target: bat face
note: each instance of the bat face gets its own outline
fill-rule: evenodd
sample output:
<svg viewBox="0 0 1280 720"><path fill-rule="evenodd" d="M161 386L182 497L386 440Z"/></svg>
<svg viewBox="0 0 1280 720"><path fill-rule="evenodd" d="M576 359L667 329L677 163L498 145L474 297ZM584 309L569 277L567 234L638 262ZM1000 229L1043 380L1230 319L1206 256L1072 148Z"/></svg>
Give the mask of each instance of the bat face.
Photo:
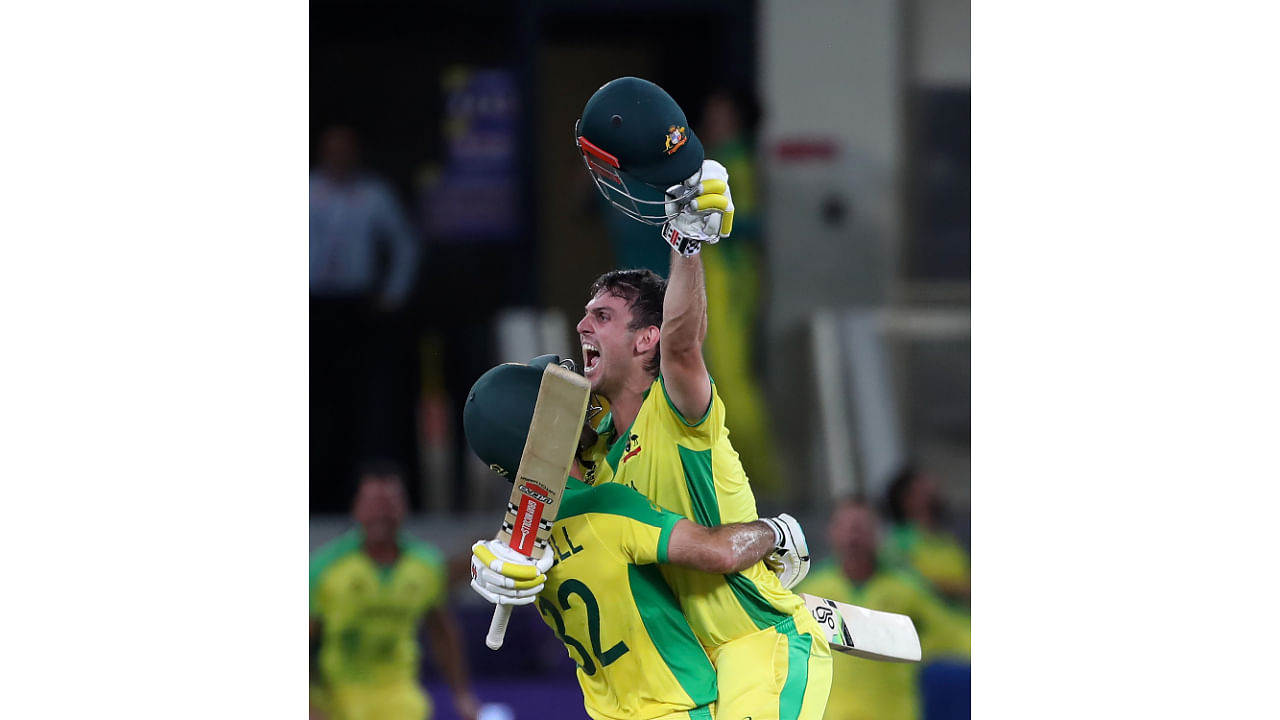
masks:
<svg viewBox="0 0 1280 720"><path fill-rule="evenodd" d="M585 378L554 364L548 364L544 370L535 409L503 523L498 538L516 551L528 556L545 549L574 458L585 416L590 390Z"/></svg>
<svg viewBox="0 0 1280 720"><path fill-rule="evenodd" d="M855 656L886 662L920 662L921 648L917 632L911 619L906 615L872 610L804 593L799 593L813 617L822 627L832 650Z"/></svg>

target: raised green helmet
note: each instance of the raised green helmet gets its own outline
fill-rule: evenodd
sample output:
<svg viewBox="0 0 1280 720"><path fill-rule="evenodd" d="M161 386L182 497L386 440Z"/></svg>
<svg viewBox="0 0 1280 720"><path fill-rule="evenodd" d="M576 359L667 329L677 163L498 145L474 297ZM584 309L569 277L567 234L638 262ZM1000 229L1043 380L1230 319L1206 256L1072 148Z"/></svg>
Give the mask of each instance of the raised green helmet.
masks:
<svg viewBox="0 0 1280 720"><path fill-rule="evenodd" d="M575 128L576 141L588 170L603 196L624 214L647 224L660 225L673 218L693 197L695 188L683 187L675 197L666 196L665 191L700 171L705 156L702 144L688 124L684 112L668 93L654 83L636 77L622 77L605 84L589 99Z"/></svg>
<svg viewBox="0 0 1280 720"><path fill-rule="evenodd" d="M468 443L477 456L493 470L511 482L518 469L536 404L545 366L550 363L564 364L557 355L542 355L525 364L505 363L488 370L475 382L467 396L463 413L464 433Z"/></svg>

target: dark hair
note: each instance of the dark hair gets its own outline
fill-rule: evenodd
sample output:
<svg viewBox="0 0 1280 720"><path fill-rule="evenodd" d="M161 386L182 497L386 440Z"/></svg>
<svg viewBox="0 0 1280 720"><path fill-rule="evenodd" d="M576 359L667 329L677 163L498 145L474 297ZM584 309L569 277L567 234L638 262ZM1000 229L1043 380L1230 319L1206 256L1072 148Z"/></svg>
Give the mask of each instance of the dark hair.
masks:
<svg viewBox="0 0 1280 720"><path fill-rule="evenodd" d="M838 507L846 505L855 505L865 507L875 510L867 500L865 495L860 491L852 491L837 497L833 507Z"/></svg>
<svg viewBox="0 0 1280 720"><path fill-rule="evenodd" d="M886 494L886 509L892 521L900 524L907 521L905 506L906 495L913 481L922 474L921 468L913 463L907 463L898 470L893 477ZM935 494L934 499L929 508L935 520L940 520L944 517L946 508L941 497Z"/></svg>
<svg viewBox="0 0 1280 720"><path fill-rule="evenodd" d="M906 494L911 482L918 475L918 470L913 464L906 464L895 473L888 488L886 498L886 509L892 521L899 524L906 521L905 507L904 506Z"/></svg>
<svg viewBox="0 0 1280 720"><path fill-rule="evenodd" d="M384 458L374 458L360 464L357 475L358 485L374 480L384 481L388 478L394 478L393 482L404 486L404 474L399 464Z"/></svg>
<svg viewBox="0 0 1280 720"><path fill-rule="evenodd" d="M598 277L589 290L588 302L604 290L626 301L631 308L631 321L627 328L634 331L651 326L662 327L663 302L667 284L666 280L652 270L641 268L610 271ZM660 341L655 347L654 355L645 366L645 370L656 377L660 367Z"/></svg>
<svg viewBox="0 0 1280 720"><path fill-rule="evenodd" d="M754 137L763 117L762 107L753 89L747 86L738 84L719 85L706 96L708 100L717 97L727 100L737 111L743 133L749 137ZM705 117L705 106L702 112Z"/></svg>

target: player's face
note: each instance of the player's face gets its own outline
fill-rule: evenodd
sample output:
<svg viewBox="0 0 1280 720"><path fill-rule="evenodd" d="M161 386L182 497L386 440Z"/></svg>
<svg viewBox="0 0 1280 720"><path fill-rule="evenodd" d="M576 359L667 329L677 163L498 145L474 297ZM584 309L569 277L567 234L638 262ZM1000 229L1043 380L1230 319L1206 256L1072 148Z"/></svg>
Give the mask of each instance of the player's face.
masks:
<svg viewBox="0 0 1280 720"><path fill-rule="evenodd" d="M626 301L606 291L601 291L586 305L584 317L577 326L582 349L584 375L590 383L593 391L609 397L614 390L620 388L638 357L635 348L635 331L628 329L631 319L631 309Z"/></svg>
<svg viewBox="0 0 1280 720"><path fill-rule="evenodd" d="M926 475L920 475L913 479L904 498L904 508L908 517L918 521L930 516L937 501L937 490L932 478Z"/></svg>
<svg viewBox="0 0 1280 720"><path fill-rule="evenodd" d="M829 539L833 548L840 552L848 554L874 554L877 543L877 522L874 513L866 505L846 503L837 507L832 516L829 527Z"/></svg>
<svg viewBox="0 0 1280 720"><path fill-rule="evenodd" d="M402 486L394 477L376 477L362 482L355 502L355 519L363 530L368 541L375 544L386 544L394 541L407 509Z"/></svg>

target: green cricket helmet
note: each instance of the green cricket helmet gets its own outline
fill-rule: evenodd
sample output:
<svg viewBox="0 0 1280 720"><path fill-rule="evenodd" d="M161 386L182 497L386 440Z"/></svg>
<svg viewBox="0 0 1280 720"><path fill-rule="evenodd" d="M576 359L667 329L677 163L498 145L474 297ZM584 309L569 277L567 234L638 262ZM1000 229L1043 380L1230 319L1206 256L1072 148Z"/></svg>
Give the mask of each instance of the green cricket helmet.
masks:
<svg viewBox="0 0 1280 720"><path fill-rule="evenodd" d="M488 370L475 382L467 396L463 413L464 434L474 453L493 470L511 482L519 466L546 365L554 363L574 369L571 360L562 360L556 355L542 355L525 364L517 363L504 363Z"/></svg>
<svg viewBox="0 0 1280 720"><path fill-rule="evenodd" d="M685 114L668 93L654 83L636 77L622 77L605 84L589 99L575 127L576 140L588 170L601 194L625 215L650 225L660 225L672 219L694 196L695 188L683 186L677 195L667 196L665 192L700 171L705 156L703 146L688 124Z"/></svg>

